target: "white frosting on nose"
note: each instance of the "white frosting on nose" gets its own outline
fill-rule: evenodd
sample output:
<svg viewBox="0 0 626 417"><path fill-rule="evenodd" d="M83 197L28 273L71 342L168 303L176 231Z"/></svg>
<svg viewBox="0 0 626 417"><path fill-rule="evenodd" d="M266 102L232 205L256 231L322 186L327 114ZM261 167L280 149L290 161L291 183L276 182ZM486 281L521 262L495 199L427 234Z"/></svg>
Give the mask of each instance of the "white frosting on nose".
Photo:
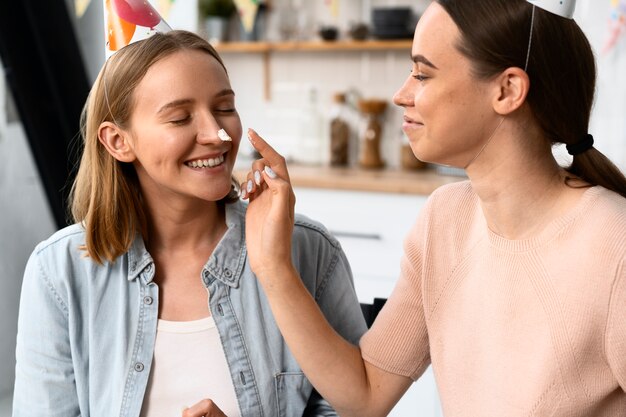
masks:
<svg viewBox="0 0 626 417"><path fill-rule="evenodd" d="M232 141L232 139L224 129L220 129L217 133L218 137L223 141Z"/></svg>

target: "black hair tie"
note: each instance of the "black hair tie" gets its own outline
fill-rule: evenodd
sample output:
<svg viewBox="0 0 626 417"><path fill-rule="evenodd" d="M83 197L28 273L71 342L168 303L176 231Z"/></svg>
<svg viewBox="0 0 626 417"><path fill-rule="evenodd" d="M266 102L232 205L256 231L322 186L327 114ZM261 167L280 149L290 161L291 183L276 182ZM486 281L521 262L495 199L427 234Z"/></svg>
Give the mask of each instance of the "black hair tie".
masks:
<svg viewBox="0 0 626 417"><path fill-rule="evenodd" d="M574 156L582 153L593 147L594 141L592 134L586 134L579 142L572 144L567 144L566 147L567 150L570 155Z"/></svg>

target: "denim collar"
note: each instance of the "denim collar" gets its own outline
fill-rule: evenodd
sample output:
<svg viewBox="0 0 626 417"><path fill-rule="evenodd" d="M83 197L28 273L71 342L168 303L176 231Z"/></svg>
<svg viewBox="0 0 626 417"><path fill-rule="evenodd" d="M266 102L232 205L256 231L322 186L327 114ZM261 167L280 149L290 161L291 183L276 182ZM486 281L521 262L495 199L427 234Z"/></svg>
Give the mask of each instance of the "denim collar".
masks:
<svg viewBox="0 0 626 417"><path fill-rule="evenodd" d="M202 273L206 285L206 279L214 278L229 286L237 288L245 263L246 254L245 239L245 203L238 201L234 203L225 205L225 213L227 230L204 266ZM138 234L127 253L128 259L128 280L132 281L144 272L143 276L147 284L154 278L154 262L147 250L142 237Z"/></svg>

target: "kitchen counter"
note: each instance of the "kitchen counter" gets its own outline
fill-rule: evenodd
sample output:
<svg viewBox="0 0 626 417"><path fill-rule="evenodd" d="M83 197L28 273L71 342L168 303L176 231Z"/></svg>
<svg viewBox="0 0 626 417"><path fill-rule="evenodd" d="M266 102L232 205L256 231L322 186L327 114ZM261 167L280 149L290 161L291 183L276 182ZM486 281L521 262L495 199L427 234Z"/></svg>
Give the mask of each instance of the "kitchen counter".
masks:
<svg viewBox="0 0 626 417"><path fill-rule="evenodd" d="M428 195L441 185L464 180L464 177L442 175L431 169L408 171L397 169L390 169L370 170L358 168L348 168L300 165L291 163L289 167L291 182L294 187L376 192L384 192L402 194ZM238 166L232 173L240 182L244 182L247 171Z"/></svg>

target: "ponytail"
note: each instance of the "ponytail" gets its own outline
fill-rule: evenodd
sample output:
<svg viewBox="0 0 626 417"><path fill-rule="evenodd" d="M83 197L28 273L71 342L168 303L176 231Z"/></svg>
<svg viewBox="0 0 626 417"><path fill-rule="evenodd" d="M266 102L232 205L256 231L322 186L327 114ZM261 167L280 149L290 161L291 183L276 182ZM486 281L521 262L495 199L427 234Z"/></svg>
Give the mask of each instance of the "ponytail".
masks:
<svg viewBox="0 0 626 417"><path fill-rule="evenodd" d="M586 151L574 156L572 164L566 170L566 171L593 185L598 185L615 192L626 198L626 178L617 166L598 150L592 147Z"/></svg>

